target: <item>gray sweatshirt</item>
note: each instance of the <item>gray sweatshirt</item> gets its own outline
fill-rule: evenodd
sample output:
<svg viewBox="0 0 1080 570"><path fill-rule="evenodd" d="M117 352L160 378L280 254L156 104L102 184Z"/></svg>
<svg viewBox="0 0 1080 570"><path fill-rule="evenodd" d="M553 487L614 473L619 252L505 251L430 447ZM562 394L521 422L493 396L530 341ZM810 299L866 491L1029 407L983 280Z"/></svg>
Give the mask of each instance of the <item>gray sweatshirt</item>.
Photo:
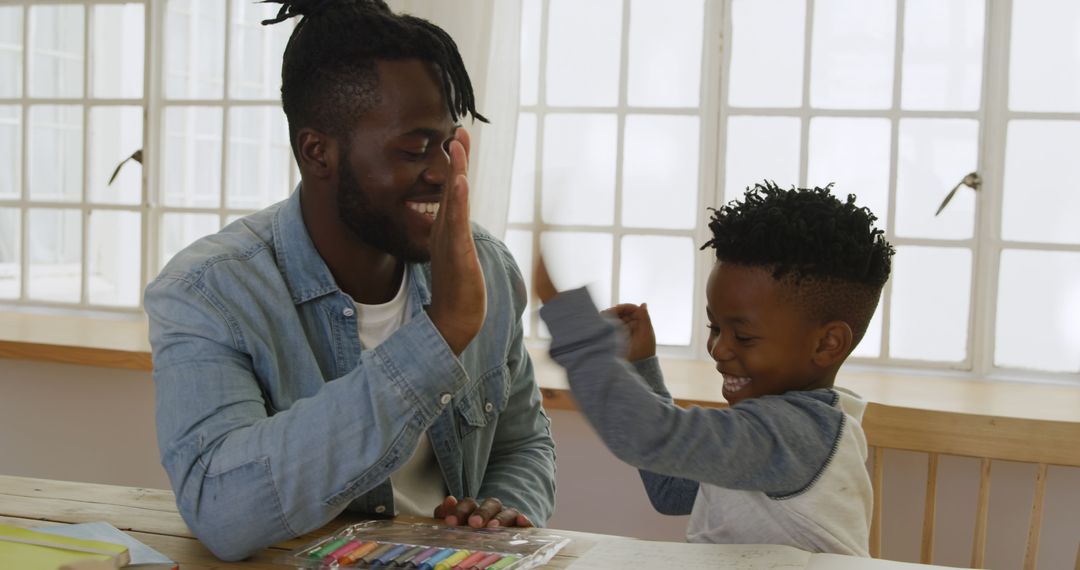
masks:
<svg viewBox="0 0 1080 570"><path fill-rule="evenodd" d="M552 335L550 354L566 370L577 405L608 447L620 459L640 469L652 504L664 514L692 514L686 536L690 542L784 544L814 552L868 556L869 525L872 507L872 489L865 466L867 446L860 422L866 402L844 389L798 391L746 400L727 409L676 406L666 389L656 357L630 364L624 359L623 336L618 323L601 316L584 288L565 292L548 301L540 312Z"/></svg>

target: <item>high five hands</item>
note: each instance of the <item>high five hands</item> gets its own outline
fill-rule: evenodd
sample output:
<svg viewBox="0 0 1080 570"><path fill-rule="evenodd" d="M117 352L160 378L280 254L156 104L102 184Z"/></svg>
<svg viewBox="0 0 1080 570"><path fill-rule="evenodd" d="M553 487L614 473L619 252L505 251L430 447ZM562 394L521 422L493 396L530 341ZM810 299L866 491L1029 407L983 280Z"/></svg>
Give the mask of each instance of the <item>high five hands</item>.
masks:
<svg viewBox="0 0 1080 570"><path fill-rule="evenodd" d="M627 359L631 362L654 356L656 352L656 345L655 334L645 302L639 305L626 303L606 309L601 313L621 321L629 337ZM542 303L546 303L558 294L558 290L552 282L541 254L534 269L533 287L535 292Z"/></svg>
<svg viewBox="0 0 1080 570"><path fill-rule="evenodd" d="M459 355L479 332L486 316L486 288L470 226L468 198L469 188L467 177L470 136L464 128L458 128L449 146L451 173L441 198L440 206L432 227L430 243L432 282L432 302L427 308L428 316L455 355Z"/></svg>

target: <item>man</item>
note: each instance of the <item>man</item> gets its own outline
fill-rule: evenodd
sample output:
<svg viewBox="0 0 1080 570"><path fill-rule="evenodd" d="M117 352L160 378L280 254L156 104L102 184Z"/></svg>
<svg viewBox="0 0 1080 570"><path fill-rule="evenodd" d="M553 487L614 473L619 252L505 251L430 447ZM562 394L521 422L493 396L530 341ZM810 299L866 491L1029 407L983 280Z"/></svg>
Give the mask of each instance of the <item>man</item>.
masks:
<svg viewBox="0 0 1080 570"><path fill-rule="evenodd" d="M269 545L321 527L347 508L373 516L424 515L472 526L529 526L546 522L554 503L554 446L522 338L520 315L528 303L521 275L505 246L468 222L468 134L455 123L467 113L478 119L469 79L453 41L444 31L422 19L393 14L381 0L285 1L276 20L302 15L284 55L282 100L303 182L292 197L197 241L175 257L145 292L154 360L159 448L182 515L194 532L220 559L237 560Z"/></svg>

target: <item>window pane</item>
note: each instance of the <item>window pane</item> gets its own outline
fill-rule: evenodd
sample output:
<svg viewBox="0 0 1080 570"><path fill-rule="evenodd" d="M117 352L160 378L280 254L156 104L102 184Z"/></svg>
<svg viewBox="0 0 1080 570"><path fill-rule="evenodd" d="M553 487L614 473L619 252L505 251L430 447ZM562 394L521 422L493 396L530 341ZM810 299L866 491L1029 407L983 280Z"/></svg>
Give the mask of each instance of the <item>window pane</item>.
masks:
<svg viewBox="0 0 1080 570"><path fill-rule="evenodd" d="M292 19L270 26L262 26L260 22L264 19L273 18L280 7L273 4L256 4L248 0L233 0L230 42L230 97L244 99L280 99L282 57L296 19Z"/></svg>
<svg viewBox="0 0 1080 570"><path fill-rule="evenodd" d="M96 210L91 212L89 220L88 269L88 299L90 303L103 305L137 307L140 300L141 246L141 215L137 212Z"/></svg>
<svg viewBox="0 0 1080 570"><path fill-rule="evenodd" d="M108 183L118 166L136 151L143 148L143 108L134 106L116 107L91 107L90 121L89 152L90 169L88 187L91 201L101 203L140 204L142 195L142 165L134 160L129 160L123 164L112 183Z"/></svg>
<svg viewBox="0 0 1080 570"><path fill-rule="evenodd" d="M1075 373L1080 371L1080 253L1020 250L1002 250L998 287L996 339L994 361L996 365L1050 371Z"/></svg>
<svg viewBox="0 0 1080 570"><path fill-rule="evenodd" d="M1080 162L1076 151L1080 148L1080 121L1016 121L1009 122L1005 163L1002 227L1003 238L1009 240L1066 243L1080 243L1080 225L1077 221L1077 214L1080 210Z"/></svg>
<svg viewBox="0 0 1080 570"><path fill-rule="evenodd" d="M35 300L76 303L81 299L81 267L82 215L80 210L42 209L30 209L28 213L28 239L29 253L28 298Z"/></svg>
<svg viewBox="0 0 1080 570"><path fill-rule="evenodd" d="M21 194L21 177L22 155L21 132L21 106L0 105L0 199L18 199Z"/></svg>
<svg viewBox="0 0 1080 570"><path fill-rule="evenodd" d="M697 222L699 151L699 117L693 116L646 115L629 115L626 119L624 142L622 226L676 229L693 229Z"/></svg>
<svg viewBox="0 0 1080 570"><path fill-rule="evenodd" d="M540 48L542 9L541 0L523 0L521 7L520 77L519 96L521 105L534 105L538 104L540 57Z"/></svg>
<svg viewBox="0 0 1080 570"><path fill-rule="evenodd" d="M895 269L892 275L892 296L890 338L890 357L947 362L960 362L966 358L969 309L970 304L972 255L970 249L908 246L899 246L895 258Z"/></svg>
<svg viewBox="0 0 1080 570"><path fill-rule="evenodd" d="M165 19L165 96L171 99L220 99L223 95L224 71L224 25L226 4L220 0L168 0Z"/></svg>
<svg viewBox="0 0 1080 570"><path fill-rule="evenodd" d="M58 5L54 6L30 6L30 30L29 95L36 97L83 97L84 67L84 7L76 5Z"/></svg>
<svg viewBox="0 0 1080 570"><path fill-rule="evenodd" d="M978 163L978 121L961 119L901 119L900 124L896 208L896 233L901 236L952 239L968 239L973 237L975 214L975 191L962 186L939 216L934 215L945 196L967 173L975 171Z"/></svg>
<svg viewBox="0 0 1080 570"><path fill-rule="evenodd" d="M550 0L549 7L546 72L546 101L549 106L616 106L619 100L619 83L622 0L592 0L585 2L578 0Z"/></svg>
<svg viewBox="0 0 1080 570"><path fill-rule="evenodd" d="M144 84L145 28L144 5L131 3L123 5L94 5L93 30L92 72L93 96L101 98L142 98Z"/></svg>
<svg viewBox="0 0 1080 570"><path fill-rule="evenodd" d="M902 108L917 110L977 110L980 106L982 71L982 59L985 12L984 0L905 0L905 13L902 90Z"/></svg>
<svg viewBox="0 0 1080 570"><path fill-rule="evenodd" d="M704 0L667 0L663 2L652 0L632 0L630 10L628 77L628 101L629 105L665 107L695 107L699 104L704 8Z"/></svg>
<svg viewBox="0 0 1080 570"><path fill-rule="evenodd" d="M547 268L554 284L560 290L567 290L587 286L596 306L601 309L611 306L612 253L613 241L611 234L601 233L561 232L543 232L541 236L541 248Z"/></svg>
<svg viewBox="0 0 1080 570"><path fill-rule="evenodd" d="M784 189L798 184L799 171L801 131L800 119L792 117L771 117L733 116L728 119L727 130L724 200L729 201L741 198L746 188L767 179L774 181Z"/></svg>
<svg viewBox="0 0 1080 570"><path fill-rule="evenodd" d="M22 6L5 6L0 8L0 97L20 97L22 82L22 61L23 39L22 29L23 21Z"/></svg>
<svg viewBox="0 0 1080 570"><path fill-rule="evenodd" d="M1012 14L1011 50L1009 88L1009 106L1013 111L1080 112L1080 50L1076 42L1080 34L1080 5L1074 0L1025 0L1013 3Z"/></svg>
<svg viewBox="0 0 1080 570"><path fill-rule="evenodd" d="M658 345L688 346L691 342L692 328L692 313L696 291L694 285L694 255L696 250L693 240L687 237L641 236L630 235L622 238L619 284L620 288L620 302L640 304L647 302Z"/></svg>
<svg viewBox="0 0 1080 570"><path fill-rule="evenodd" d="M890 109L892 100L896 20L896 0L817 0L814 4L814 26L812 42L811 84L810 101L813 108Z"/></svg>
<svg viewBox="0 0 1080 570"><path fill-rule="evenodd" d="M0 208L0 299L17 299L20 294L21 264L21 235L20 210L16 208Z"/></svg>
<svg viewBox="0 0 1080 570"><path fill-rule="evenodd" d="M613 223L614 205L616 149L616 116L612 114L550 114L545 117L543 156L542 212L544 222L558 224L609 225Z"/></svg>
<svg viewBox="0 0 1080 570"><path fill-rule="evenodd" d="M729 94L729 105L736 107L800 107L802 103L806 5L805 0L732 0L732 31Z"/></svg>
<svg viewBox="0 0 1080 570"><path fill-rule="evenodd" d="M66 105L62 106L31 106L29 114L29 193L31 199L45 201L81 201L83 182L83 110L82 106Z"/></svg>
<svg viewBox="0 0 1080 570"><path fill-rule="evenodd" d="M809 143L808 186L823 186L835 182L834 193L842 199L849 194L857 194L857 205L869 208L878 218L877 227L884 229L887 221L890 160L890 121L885 119L839 118L813 118L810 123Z"/></svg>
<svg viewBox="0 0 1080 570"><path fill-rule="evenodd" d="M286 120L280 106L260 107L232 107L229 111L229 140L227 201L230 208L258 209L286 198L290 190L290 170L293 160Z"/></svg>
<svg viewBox="0 0 1080 570"><path fill-rule="evenodd" d="M168 206L201 207L218 207L220 202L221 166L222 109L211 107L168 107L165 112L164 124L163 165L162 187L164 204Z"/></svg>
<svg viewBox="0 0 1080 570"><path fill-rule="evenodd" d="M850 356L857 358L876 358L881 355L882 333L883 329L882 316L882 307L883 303L879 302L878 306L859 344L855 347Z"/></svg>
<svg viewBox="0 0 1080 570"><path fill-rule="evenodd" d="M536 115L532 113L519 113L512 171L511 190L508 218L510 222L531 223L534 217L535 175L536 173Z"/></svg>
<svg viewBox="0 0 1080 570"><path fill-rule="evenodd" d="M531 292L532 288L533 253L532 232L510 229L506 231L505 243L515 259L522 274L526 289ZM533 304L530 294L529 299L530 307L522 314L522 324L525 336L529 336Z"/></svg>
<svg viewBox="0 0 1080 570"><path fill-rule="evenodd" d="M160 263L162 268L177 253L199 238L216 232L221 228L218 216L213 214L191 214L167 213L162 216L160 239L161 248L160 253Z"/></svg>

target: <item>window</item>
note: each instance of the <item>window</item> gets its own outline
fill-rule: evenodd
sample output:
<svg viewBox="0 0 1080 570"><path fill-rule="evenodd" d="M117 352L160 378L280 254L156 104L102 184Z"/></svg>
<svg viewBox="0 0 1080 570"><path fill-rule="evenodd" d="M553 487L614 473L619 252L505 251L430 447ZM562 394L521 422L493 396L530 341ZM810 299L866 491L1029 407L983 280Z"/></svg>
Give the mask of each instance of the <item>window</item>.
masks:
<svg viewBox="0 0 1080 570"><path fill-rule="evenodd" d="M213 232L235 218L284 198L297 181L279 96L281 54L291 31L291 21L266 28L259 21L273 15L277 7L241 0L81 1L57 2L18 2L0 6L0 303L138 312L143 287L177 251L198 237ZM141 157L116 167L139 150Z"/></svg>
<svg viewBox="0 0 1080 570"><path fill-rule="evenodd" d="M567 0L527 0L522 23L522 92L508 243L525 268L543 244L555 280L589 282L599 303L650 301L660 344L670 353L704 356L703 280L711 264L707 252L693 253L707 239L706 208L740 197L744 188L768 177L783 186L834 186L837 195L855 194L876 213L897 251L893 274L869 331L852 357L855 363L1059 379L1080 379L1080 170L1080 55L1071 39L1080 34L1080 7L1067 0L1002 3L979 0L752 0L655 2L624 0L583 3ZM934 214L947 192L970 173L978 173L977 191L963 186L939 216ZM544 337L542 324L531 322L531 335Z"/></svg>

